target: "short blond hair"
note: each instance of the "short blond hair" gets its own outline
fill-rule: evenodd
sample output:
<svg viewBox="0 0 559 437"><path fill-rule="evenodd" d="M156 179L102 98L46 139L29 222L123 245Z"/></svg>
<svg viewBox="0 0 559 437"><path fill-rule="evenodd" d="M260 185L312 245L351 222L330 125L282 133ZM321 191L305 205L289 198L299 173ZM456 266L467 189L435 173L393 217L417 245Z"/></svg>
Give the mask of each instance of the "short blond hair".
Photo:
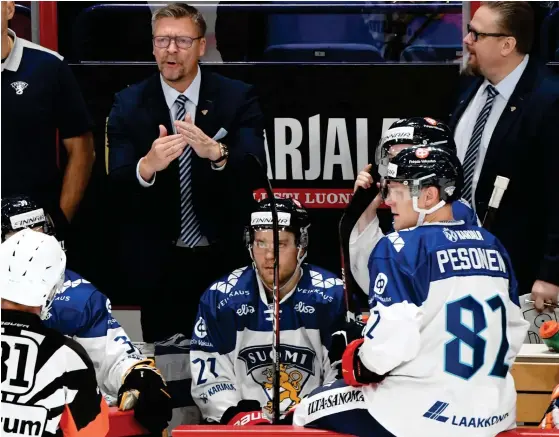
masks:
<svg viewBox="0 0 559 437"><path fill-rule="evenodd" d="M156 21L163 18L173 18L178 19L187 17L192 20L198 29L199 35L200 37L204 37L207 29L207 25L203 16L198 9L185 3L172 3L154 12L152 16L152 34L154 29Z"/></svg>

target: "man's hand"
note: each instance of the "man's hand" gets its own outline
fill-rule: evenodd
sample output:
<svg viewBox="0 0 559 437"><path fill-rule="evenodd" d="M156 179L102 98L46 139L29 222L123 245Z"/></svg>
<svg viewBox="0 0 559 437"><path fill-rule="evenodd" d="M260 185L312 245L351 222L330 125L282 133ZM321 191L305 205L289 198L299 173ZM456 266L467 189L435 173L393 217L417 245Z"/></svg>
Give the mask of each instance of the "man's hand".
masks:
<svg viewBox="0 0 559 437"><path fill-rule="evenodd" d="M363 337L363 331L365 324L359 321L346 323L343 330L334 332L331 337L331 343L328 355L331 368L338 371L337 379L341 379L343 378L341 366L342 358L344 352L348 344L355 340Z"/></svg>
<svg viewBox="0 0 559 437"><path fill-rule="evenodd" d="M167 130L163 125L159 125L159 137L154 141L150 150L146 156L141 160L140 167L140 175L144 180L149 181L157 171L160 171L166 169L170 163L181 155L186 145L186 143L182 135L179 134L167 135Z"/></svg>
<svg viewBox="0 0 559 437"><path fill-rule="evenodd" d="M540 280L536 280L532 288L531 295L535 308L539 311L544 311L544 303L551 303L557 305L559 293L559 286Z"/></svg>
<svg viewBox="0 0 559 437"><path fill-rule="evenodd" d="M159 371L154 365L153 360L146 360L140 362L128 370L123 379L123 384L119 390L117 403L120 410L125 410L134 409L134 418L152 434L160 433L167 427L172 414L172 407L171 398L167 391L167 387L165 382Z"/></svg>
<svg viewBox="0 0 559 437"><path fill-rule="evenodd" d="M358 231L360 234L377 215L377 210L382 203L382 198L380 192L364 211L357 222ZM354 186L354 193L360 188L367 189L371 188L374 182L374 180L370 172L373 164L368 164L357 176ZM376 186L380 188L380 184L378 182Z"/></svg>
<svg viewBox="0 0 559 437"><path fill-rule="evenodd" d="M370 173L371 167L372 169L372 164L368 164L363 170L359 172L354 185L354 193L360 188L367 189L371 187L374 182L372 175Z"/></svg>
<svg viewBox="0 0 559 437"><path fill-rule="evenodd" d="M184 121L178 120L174 122L178 133L181 134L186 143L193 148L194 152L201 158L206 158L212 161L218 160L221 156L221 153L219 143L208 136L192 122L190 113L187 113Z"/></svg>

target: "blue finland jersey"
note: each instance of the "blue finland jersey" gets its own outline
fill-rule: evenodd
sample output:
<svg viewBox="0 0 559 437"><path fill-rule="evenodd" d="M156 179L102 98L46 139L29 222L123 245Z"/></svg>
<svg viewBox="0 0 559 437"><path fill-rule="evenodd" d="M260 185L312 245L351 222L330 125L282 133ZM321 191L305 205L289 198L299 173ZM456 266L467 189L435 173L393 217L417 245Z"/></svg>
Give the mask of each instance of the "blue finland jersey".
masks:
<svg viewBox="0 0 559 437"><path fill-rule="evenodd" d="M462 198L457 201L451 203L452 211L454 220L459 221L464 221L466 225L481 226L478 216L469 203L469 202Z"/></svg>
<svg viewBox="0 0 559 437"><path fill-rule="evenodd" d="M368 261L370 318L364 331L364 342L359 351L359 357L367 368L380 375L388 375L380 384L362 388L369 413L386 429L396 436L413 437L420 428L428 436L493 436L514 425L516 397L514 382L509 371L526 335L527 324L520 311L516 283L507 252L494 236L479 226L453 221L428 224L391 233L379 240ZM405 405L406 420L402 420L402 409L393 407L403 401Z"/></svg>
<svg viewBox="0 0 559 437"><path fill-rule="evenodd" d="M61 291L55 295L52 305L44 321L47 326L72 338L84 347L94 364L99 386L103 392L113 397L117 395L125 372L134 364L145 358L132 343L126 333L111 313L111 305L110 300L88 281L76 273L66 269L64 286Z"/></svg>
<svg viewBox="0 0 559 437"><path fill-rule="evenodd" d="M264 408L270 408L272 391L271 382L272 360L271 356L273 308L258 280L253 268L246 267L237 270L213 284L202 297L191 343L192 396L206 419L218 422L228 407L235 406L241 399L258 400ZM301 278L294 290L286 295L280 303L281 355L281 409L285 412L323 382L334 378L335 373L330 367L328 352L332 333L343 326L346 311L342 283L334 274L313 265L303 264Z"/></svg>
<svg viewBox="0 0 559 437"><path fill-rule="evenodd" d="M369 261L370 283L369 302L373 307L378 301L387 306L406 300L420 306L427 299L431 283L452 277L467 276L488 276L506 278L510 283L510 299L519 306L515 280L508 254L497 238L481 227L457 221L445 223L434 223L390 233L380 240L371 254ZM376 271L398 271L393 280L401 282L388 288L383 288L385 274L382 273L380 282L376 283L377 278ZM383 293L394 289L394 295ZM377 292L382 289L382 293Z"/></svg>
<svg viewBox="0 0 559 437"><path fill-rule="evenodd" d="M361 224L365 228L360 232L357 231L359 225L355 225L351 235L349 247L351 267L351 272L360 287L367 295L370 287L369 280L368 261L373 251L377 244L384 236L380 227L379 219L375 216L368 224ZM463 199L451 203L452 211L454 220L459 221L463 221L466 225L479 226L480 223L476 214L467 201Z"/></svg>

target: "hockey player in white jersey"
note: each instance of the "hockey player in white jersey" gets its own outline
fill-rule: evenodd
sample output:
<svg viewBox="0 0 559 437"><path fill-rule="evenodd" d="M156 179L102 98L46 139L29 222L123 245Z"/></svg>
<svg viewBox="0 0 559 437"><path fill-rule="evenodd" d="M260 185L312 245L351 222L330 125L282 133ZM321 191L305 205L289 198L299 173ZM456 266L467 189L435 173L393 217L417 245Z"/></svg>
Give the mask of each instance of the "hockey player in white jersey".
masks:
<svg viewBox="0 0 559 437"><path fill-rule="evenodd" d="M73 271L66 269L63 283L54 295L50 297L41 315L46 326L76 340L87 352L93 362L99 387L109 402L114 402L123 410L134 409L135 417L145 428L154 433L160 432L166 427L171 415L171 402L166 390L166 384L151 360L147 359L132 343L124 330L111 313L111 304L108 298L91 283ZM2 242L22 230L27 228L55 236L54 225L48 214L30 198L22 196L2 199L1 208L1 220Z"/></svg>
<svg viewBox="0 0 559 437"><path fill-rule="evenodd" d="M361 436L415 437L419 435L434 437L462 436L491 437L515 426L516 393L513 379L509 371L525 337L528 325L520 312L516 281L507 252L497 239L484 229L454 220L451 203L460 197L463 181L461 165L455 155L444 149L432 146L407 148L390 160L381 191L394 216L394 232L380 239L371 256L368 266L370 281L369 300L370 316L361 338L350 343L342 356L343 380L321 388L302 401L294 413L294 424L321 428Z"/></svg>
<svg viewBox="0 0 559 437"><path fill-rule="evenodd" d="M191 343L192 396L201 411L206 422L241 425L269 423L262 413L272 413L273 373L271 350L272 339L273 239L270 201L266 199L260 202L257 211L252 214L250 227L246 230L245 240L254 265L241 268L214 283L202 296ZM280 407L282 416L314 389L335 378L336 372L331 368L328 356L328 349L332 333L343 326L346 311L342 283L334 274L313 265L303 263L307 251L309 219L306 210L296 201L289 199L276 199L279 218L279 264L281 349L280 356Z"/></svg>
<svg viewBox="0 0 559 437"><path fill-rule="evenodd" d="M375 162L378 166L378 174L382 177L386 176L388 161L402 150L408 147L431 145L447 149L455 153L456 147L451 130L443 122L427 117L415 117L397 120L384 134L379 142L375 154ZM349 247L350 252L351 270L356 282L366 294L369 288L367 265L370 256L375 246L383 235L377 215L377 210L383 202L380 193L362 214L351 233ZM477 215L466 200L460 199L452 204L453 217L457 220L462 220L467 224L480 225ZM361 188L368 189L374 182L373 177L370 172L372 165L368 166L360 172L355 183L355 190Z"/></svg>

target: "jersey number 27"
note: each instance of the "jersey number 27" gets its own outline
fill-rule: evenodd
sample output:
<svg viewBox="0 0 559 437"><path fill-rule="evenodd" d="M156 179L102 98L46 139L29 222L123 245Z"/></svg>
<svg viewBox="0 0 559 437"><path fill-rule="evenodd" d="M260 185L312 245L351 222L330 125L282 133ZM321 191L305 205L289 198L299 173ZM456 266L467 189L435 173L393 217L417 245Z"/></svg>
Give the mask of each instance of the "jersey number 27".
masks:
<svg viewBox="0 0 559 437"><path fill-rule="evenodd" d="M501 330L501 341L494 364L488 376L505 378L510 367L504 362L510 344L506 336L507 318L505 304L500 296L496 295L482 303L470 295L459 300L446 304L446 330L455 337L445 345L445 370L449 373L468 380L484 365L485 359L486 340L479 334L487 328L487 321L484 310L485 304L494 312L500 310ZM460 350L463 343L472 349L472 357L471 364L463 363L460 359ZM468 327L462 323L462 313L469 310L472 317L472 326Z"/></svg>

